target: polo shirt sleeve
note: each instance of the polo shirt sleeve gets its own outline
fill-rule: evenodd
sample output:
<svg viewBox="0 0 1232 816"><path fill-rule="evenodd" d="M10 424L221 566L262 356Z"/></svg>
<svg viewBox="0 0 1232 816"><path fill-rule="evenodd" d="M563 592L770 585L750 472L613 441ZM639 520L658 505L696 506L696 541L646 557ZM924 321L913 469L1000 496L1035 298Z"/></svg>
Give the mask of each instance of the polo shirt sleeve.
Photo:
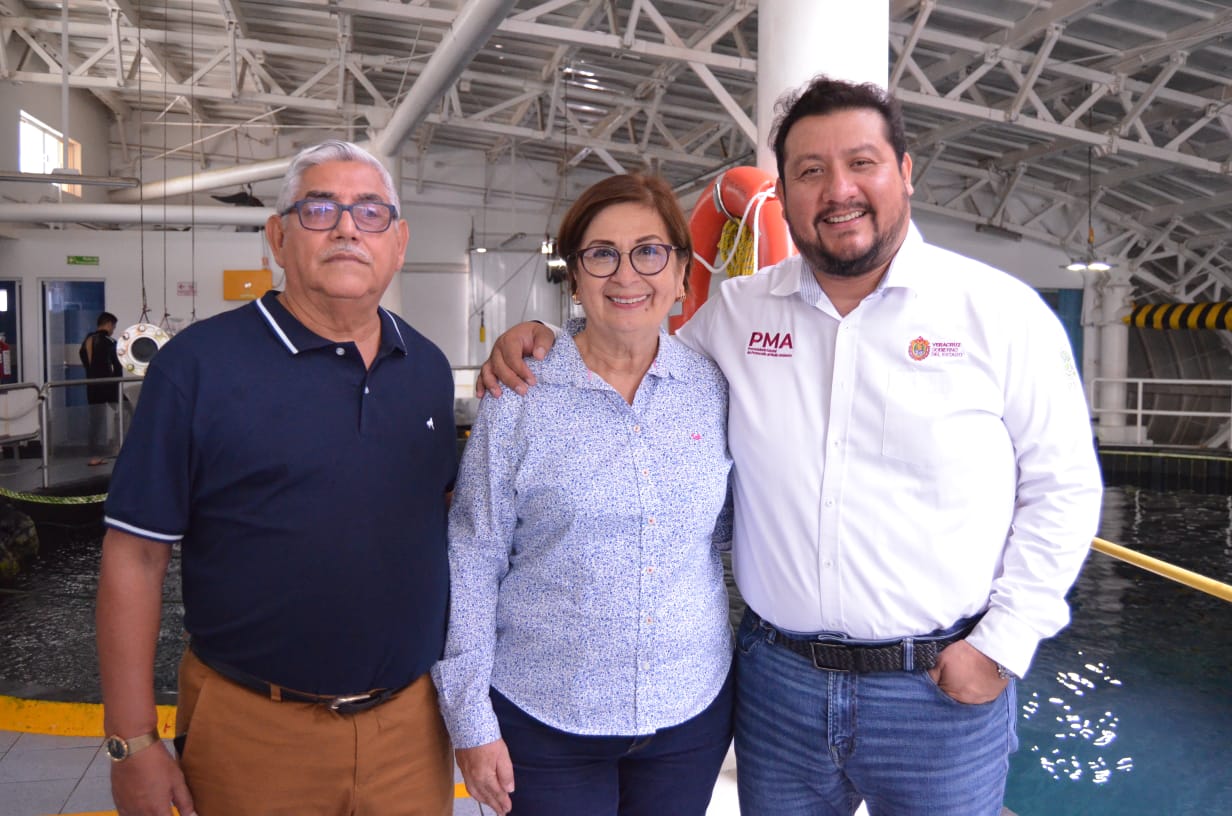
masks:
<svg viewBox="0 0 1232 816"><path fill-rule="evenodd" d="M145 538L171 543L182 539L188 527L192 440L192 410L189 402L167 372L170 366L157 365L172 346L163 349L146 374L130 428L115 464L105 505L105 522L107 526Z"/></svg>
<svg viewBox="0 0 1232 816"><path fill-rule="evenodd" d="M507 572L516 521L515 481L520 452L526 446L518 431L525 398L507 390L498 400L485 395L463 454L449 517L449 550L451 593L449 627L444 657L432 670L442 714L456 749L488 744L500 737L499 725L491 706L489 691L496 646L497 606L501 583Z"/></svg>
<svg viewBox="0 0 1232 816"><path fill-rule="evenodd" d="M1085 396L1068 340L1059 321L1034 293L1018 299L1018 316L1005 315L1003 324L1010 327L1005 349L1004 423L1014 447L1018 473L1015 508L1000 575L993 582L988 612L968 639L972 645L1019 676L1025 675L1039 641L1058 632L1070 619L1065 596L1080 570L1097 529L1102 497L1102 487Z"/></svg>

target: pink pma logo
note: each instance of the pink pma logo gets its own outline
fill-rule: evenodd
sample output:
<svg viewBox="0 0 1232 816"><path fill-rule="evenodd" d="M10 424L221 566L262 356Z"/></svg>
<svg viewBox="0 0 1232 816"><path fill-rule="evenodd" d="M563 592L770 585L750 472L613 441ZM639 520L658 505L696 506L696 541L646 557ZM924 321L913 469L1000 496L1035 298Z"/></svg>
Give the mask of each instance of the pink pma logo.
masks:
<svg viewBox="0 0 1232 816"><path fill-rule="evenodd" d="M794 344L790 332L755 331L751 333L746 350L747 355L778 357L789 357L793 355Z"/></svg>

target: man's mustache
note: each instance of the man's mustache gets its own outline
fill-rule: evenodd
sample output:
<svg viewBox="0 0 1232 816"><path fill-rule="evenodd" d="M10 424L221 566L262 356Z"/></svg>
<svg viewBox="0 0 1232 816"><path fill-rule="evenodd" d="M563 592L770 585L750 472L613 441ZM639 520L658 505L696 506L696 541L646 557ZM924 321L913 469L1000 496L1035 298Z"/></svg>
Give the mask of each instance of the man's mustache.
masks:
<svg viewBox="0 0 1232 816"><path fill-rule="evenodd" d="M344 256L351 259L358 260L364 263L371 263L371 256L366 249L361 246L350 244L341 244L330 247L323 255L322 261L330 261L339 256Z"/></svg>

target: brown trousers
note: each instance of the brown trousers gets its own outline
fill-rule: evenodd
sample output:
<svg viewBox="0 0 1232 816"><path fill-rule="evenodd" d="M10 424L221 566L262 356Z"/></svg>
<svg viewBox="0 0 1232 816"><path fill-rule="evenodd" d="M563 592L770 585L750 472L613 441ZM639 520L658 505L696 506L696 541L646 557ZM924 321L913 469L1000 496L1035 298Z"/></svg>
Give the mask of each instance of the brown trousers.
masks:
<svg viewBox="0 0 1232 816"><path fill-rule="evenodd" d="M199 816L272 816L279 814L334 816L448 816L453 810L453 764L449 740L438 707L435 689L427 673L387 702L359 714L340 715L319 704L276 702L221 677L186 650L180 666L176 733L186 736L181 764Z"/></svg>

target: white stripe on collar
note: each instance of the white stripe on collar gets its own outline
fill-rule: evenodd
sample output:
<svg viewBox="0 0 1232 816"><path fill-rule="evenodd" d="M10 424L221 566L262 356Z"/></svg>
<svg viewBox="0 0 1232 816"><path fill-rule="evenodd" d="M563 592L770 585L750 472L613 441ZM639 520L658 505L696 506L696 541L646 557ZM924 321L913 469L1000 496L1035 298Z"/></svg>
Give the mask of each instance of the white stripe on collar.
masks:
<svg viewBox="0 0 1232 816"><path fill-rule="evenodd" d="M397 335L402 346L405 347L406 345L405 341L401 334L400 330L397 325L397 321L392 317L394 316L383 307L378 306L379 310L387 316L393 329Z"/></svg>
<svg viewBox="0 0 1232 816"><path fill-rule="evenodd" d="M275 333L292 354L298 354L298 350L293 344L264 305L261 299L257 299L255 303L265 319Z"/></svg>

